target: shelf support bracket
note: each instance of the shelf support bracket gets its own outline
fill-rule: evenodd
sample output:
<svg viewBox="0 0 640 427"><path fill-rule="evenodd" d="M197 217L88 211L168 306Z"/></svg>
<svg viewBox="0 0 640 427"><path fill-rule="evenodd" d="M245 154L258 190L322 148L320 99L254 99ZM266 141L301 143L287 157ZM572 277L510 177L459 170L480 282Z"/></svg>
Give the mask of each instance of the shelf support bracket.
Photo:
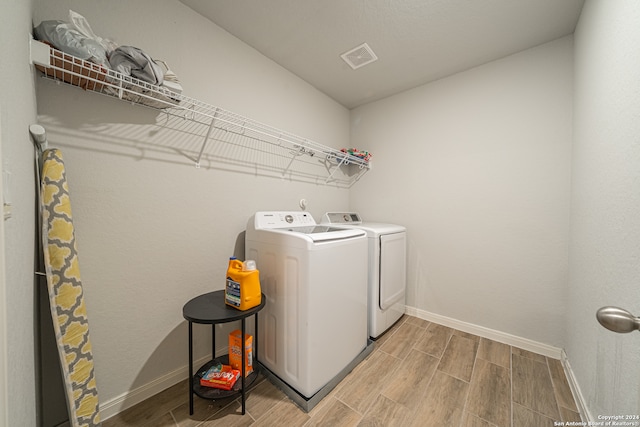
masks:
<svg viewBox="0 0 640 427"><path fill-rule="evenodd" d="M200 168L200 161L205 147L215 127L215 113L214 116L208 129L208 130L201 147L196 162L196 168Z"/></svg>
<svg viewBox="0 0 640 427"><path fill-rule="evenodd" d="M195 161L195 164L196 168L200 168L200 161L205 147L215 127L215 124L216 116L218 112L218 108L217 107L211 119L211 122L209 126L208 130L201 147L197 158Z"/></svg>
<svg viewBox="0 0 640 427"><path fill-rule="evenodd" d="M43 43L30 38L29 44L30 52L30 63L38 65L45 67L50 67L50 47Z"/></svg>
<svg viewBox="0 0 640 427"><path fill-rule="evenodd" d="M282 173L282 175L283 179L286 175L286 174L290 168L293 163L295 159L299 154L294 152L293 151L292 156L287 166Z"/></svg>
<svg viewBox="0 0 640 427"><path fill-rule="evenodd" d="M338 170L344 164L347 159L346 155L344 156L342 156L342 158L339 164L334 168L326 179L325 182L325 184L327 184L333 176L337 169Z"/></svg>

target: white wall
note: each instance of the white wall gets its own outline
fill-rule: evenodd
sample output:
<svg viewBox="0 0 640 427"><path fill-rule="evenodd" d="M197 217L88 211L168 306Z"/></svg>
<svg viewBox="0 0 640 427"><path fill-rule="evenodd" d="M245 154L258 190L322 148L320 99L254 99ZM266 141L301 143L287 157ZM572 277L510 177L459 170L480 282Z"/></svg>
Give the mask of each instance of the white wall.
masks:
<svg viewBox="0 0 640 427"><path fill-rule="evenodd" d="M0 286L7 286L3 291L6 300L0 299L2 317L0 322L6 333L7 352L0 357L0 370L7 368L6 383L2 382L2 387L6 387L6 413L0 410L0 425L15 426L33 426L37 424L35 411L36 397L35 369L34 306L34 260L35 204L34 161L32 144L29 137L28 126L35 122L36 108L33 74L29 65L28 41L31 30L32 1L9 0L0 2L0 14L3 18L0 27L0 56L4 58L0 62L0 113L2 149L2 169L10 173L3 183L12 206L12 217L4 222L4 265L6 269L1 272L5 281L0 280Z"/></svg>
<svg viewBox="0 0 640 427"><path fill-rule="evenodd" d="M65 158L89 319L101 405L109 408L107 415L135 402L131 398L119 401L126 393L139 391L152 382L174 377L185 378L187 361L187 328L181 312L185 302L202 293L223 288L228 258L233 252L251 214L259 210L298 210L298 199L306 198L311 212L317 218L326 210L347 209L349 190L286 179L262 177L258 173L229 171L235 164L211 157L199 169L176 151L187 148L177 134L169 141L155 123L163 121L164 114L47 81L38 81L38 117L48 130L50 144L61 148ZM47 19L66 19L68 8L85 15L98 35L113 37L118 43L138 46L155 57L166 60L182 82L185 94L336 148L349 145L349 111L175 0L115 1L58 1L40 0L35 3L34 23ZM210 327L196 326L196 358L203 358L210 348ZM233 155L251 157L236 147Z"/></svg>
<svg viewBox="0 0 640 427"><path fill-rule="evenodd" d="M640 45L640 3L632 0L610 2L605 0L588 0L585 4L575 35L575 111L571 219L572 227L568 310L567 353L594 420L601 415L640 414L640 389L637 382L640 377L640 336L636 333L621 336L608 331L598 325L595 315L598 308L608 305L618 306L629 310L636 315L640 314L640 126L640 57L637 50Z"/></svg>
<svg viewBox="0 0 640 427"><path fill-rule="evenodd" d="M352 145L374 152L373 171L351 191L351 207L370 221L394 222L408 227L408 305L413 308L562 348L568 260L568 236L572 103L572 38L567 37L356 109L352 111Z"/></svg>

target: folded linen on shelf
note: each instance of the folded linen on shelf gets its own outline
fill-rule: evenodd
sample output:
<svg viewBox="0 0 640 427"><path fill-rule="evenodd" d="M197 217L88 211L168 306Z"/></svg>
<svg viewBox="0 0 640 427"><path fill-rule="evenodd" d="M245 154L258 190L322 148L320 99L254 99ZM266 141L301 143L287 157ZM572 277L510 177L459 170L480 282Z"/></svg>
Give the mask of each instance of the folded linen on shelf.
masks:
<svg viewBox="0 0 640 427"><path fill-rule="evenodd" d="M108 66L107 54L105 50L99 43L94 40L89 38L82 34L70 24L59 20L48 20L41 22L38 26L34 28L34 36L39 40L46 42L61 51L80 59L88 60L95 63Z"/></svg>
<svg viewBox="0 0 640 427"><path fill-rule="evenodd" d="M167 108L179 103L178 96L182 89L177 81L177 77L171 71L168 77L171 79L165 82L165 73L169 71L168 66L159 61L155 61L151 56L139 48L131 46L120 46L112 52L109 59L112 69L127 77L135 78L141 82L153 85L153 87L149 87L144 84L131 82L123 84L123 91L111 88L107 91L113 94L118 91L118 96L133 102L142 104L156 108ZM179 88L179 92L173 89ZM166 67L166 72L162 65Z"/></svg>
<svg viewBox="0 0 640 427"><path fill-rule="evenodd" d="M109 57L109 62L112 68L117 71L126 76L130 76L143 81L156 85L162 85L164 78L164 70L145 52L139 48L131 46L120 46L113 51Z"/></svg>
<svg viewBox="0 0 640 427"><path fill-rule="evenodd" d="M34 30L35 38L53 47L51 51L50 67L35 65L46 75L89 90L101 92L133 102L161 109L172 107L180 103L182 87L176 75L169 68L166 62L154 59L142 49L131 46L118 46L114 41L95 35L88 22L82 15L69 10L69 22L54 20L42 21Z"/></svg>
<svg viewBox="0 0 640 427"><path fill-rule="evenodd" d="M164 75L164 80L162 86L178 94L182 93L183 89L178 78L174 72L169 68L168 64L164 61L155 59L155 63L159 66L163 67Z"/></svg>

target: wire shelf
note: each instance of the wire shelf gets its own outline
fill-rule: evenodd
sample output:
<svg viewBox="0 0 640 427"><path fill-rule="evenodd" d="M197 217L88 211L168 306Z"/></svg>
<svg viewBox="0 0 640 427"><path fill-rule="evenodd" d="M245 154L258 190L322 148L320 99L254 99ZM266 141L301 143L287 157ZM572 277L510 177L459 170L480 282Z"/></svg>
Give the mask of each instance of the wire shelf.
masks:
<svg viewBox="0 0 640 427"><path fill-rule="evenodd" d="M199 167L205 148L210 140L216 139L215 134L222 132L227 135L242 137L242 141L250 141L254 144L265 143L274 147L289 159L286 165L281 167L282 177L286 176L293 163L304 156L324 160L326 175L322 177L325 183L336 181L334 174L341 166L355 165L359 171L348 178L349 186L359 179L370 167L369 161L282 130L170 90L123 74L109 68L67 54L36 40L30 40L31 62L42 72L44 77L82 88L82 89L158 110L170 117L191 123L183 126L184 132L191 132L193 124L204 129L201 133L204 137L195 156L184 155Z"/></svg>

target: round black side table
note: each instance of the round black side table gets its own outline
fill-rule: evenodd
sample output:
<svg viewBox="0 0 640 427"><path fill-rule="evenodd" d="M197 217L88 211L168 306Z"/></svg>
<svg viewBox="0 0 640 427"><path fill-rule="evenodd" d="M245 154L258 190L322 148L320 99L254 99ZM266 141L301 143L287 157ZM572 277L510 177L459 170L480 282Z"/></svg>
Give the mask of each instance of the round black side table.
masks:
<svg viewBox="0 0 640 427"><path fill-rule="evenodd" d="M218 399L241 393L242 399L242 414L245 415L245 408L246 388L257 379L258 363L258 318L257 313L265 306L266 298L262 293L261 304L248 310L240 311L225 304L225 290L220 290L197 296L186 303L183 308L183 317L189 322L188 329L189 351L189 376L190 380L189 395L189 413L193 416L193 397L194 393L205 399ZM215 325L241 319L242 355L241 384L236 383L232 389L228 391L215 388L200 386L200 377L217 361L228 365L228 356L215 357L216 344L215 335ZM194 375L193 368L193 323L212 325L212 360L200 368ZM244 339L246 331L245 319L254 314L255 333L253 339L253 372L245 379L245 350Z"/></svg>

